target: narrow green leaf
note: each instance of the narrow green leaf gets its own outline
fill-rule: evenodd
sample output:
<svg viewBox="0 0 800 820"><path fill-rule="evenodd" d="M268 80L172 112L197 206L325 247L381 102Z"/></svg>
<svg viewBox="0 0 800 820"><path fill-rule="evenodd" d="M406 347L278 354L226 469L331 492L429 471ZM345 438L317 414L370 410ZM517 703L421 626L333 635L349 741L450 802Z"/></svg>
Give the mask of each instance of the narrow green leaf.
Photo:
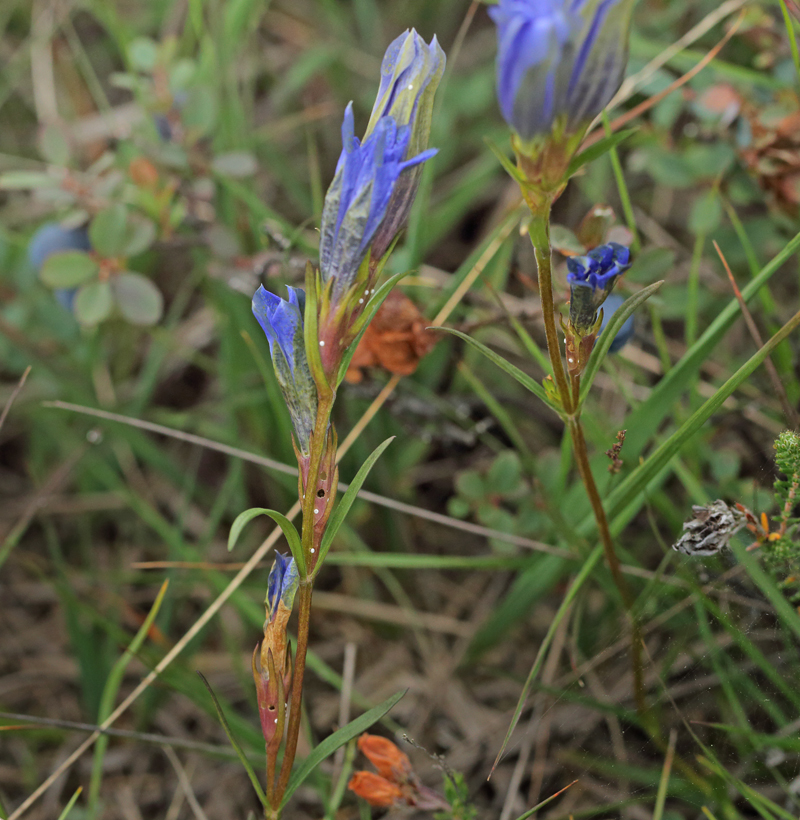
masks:
<svg viewBox="0 0 800 820"><path fill-rule="evenodd" d="M337 382L337 386L342 382L361 338L380 307L388 296L393 287L408 274L408 270L394 275L385 281L371 298L359 320L359 329L356 337L347 349L340 365Z"/></svg>
<svg viewBox="0 0 800 820"><path fill-rule="evenodd" d="M531 817L546 805L558 797L573 785L579 781L575 780L567 786L559 790L559 791L545 799L518 817L517 820L527 820Z"/></svg>
<svg viewBox="0 0 800 820"><path fill-rule="evenodd" d="M43 283L49 287L66 289L77 288L98 274L98 265L87 253L80 251L64 251L51 254L45 261L41 269L40 276Z"/></svg>
<svg viewBox="0 0 800 820"><path fill-rule="evenodd" d="M404 690L392 696L382 703L366 712L328 737L316 746L291 777L282 801L282 808L297 789L320 763L332 754L340 747L369 728L391 710L405 694Z"/></svg>
<svg viewBox="0 0 800 820"><path fill-rule="evenodd" d="M547 652L555 636L557 628L567 614L572 603L583 584L588 578L603 555L602 545L598 545L588 557L580 571L571 585L558 610L539 649L533 665L526 680L521 693L510 724L492 768L492 773L502 757L520 718L532 685L542 665Z"/></svg>
<svg viewBox="0 0 800 820"><path fill-rule="evenodd" d="M66 819L74 806L78 798L83 791L83 787L79 786L59 816L57 820L66 820Z"/></svg>
<svg viewBox="0 0 800 820"><path fill-rule="evenodd" d="M206 687L212 699L216 711L221 724L248 775L256 793L260 801L266 809L268 806L268 802L257 776L245 754L234 737L232 733L219 703L210 685L202 673L198 671L197 673Z"/></svg>
<svg viewBox="0 0 800 820"><path fill-rule="evenodd" d="M635 310L655 293L662 286L664 279L650 285L627 299L616 311L598 339L581 379L581 393L579 403L579 408L582 406L588 394L593 382L606 355L617 334L626 320L633 314Z"/></svg>
<svg viewBox="0 0 800 820"><path fill-rule="evenodd" d="M310 369L318 388L327 384L324 370L319 349L318 327L319 295L317 291L317 285L319 277L315 268L307 261L305 275L305 293L306 299L304 313L304 343Z"/></svg>
<svg viewBox="0 0 800 820"><path fill-rule="evenodd" d="M697 341L652 390L651 395L625 420L628 431L625 443L625 451L630 459L637 460L662 424L665 417L706 361L714 348L742 313L737 298L732 297ZM800 232L741 290L744 299L747 303L797 251L800 246ZM590 512L585 523L593 526L594 519ZM582 523L581 532L586 531Z"/></svg>
<svg viewBox="0 0 800 820"><path fill-rule="evenodd" d="M639 129L632 128L607 136L574 157L569 166L567 173L567 177L571 177L584 165L600 157L618 145L634 133Z"/></svg>
<svg viewBox="0 0 800 820"><path fill-rule="evenodd" d="M740 544L732 541L730 546L740 563L744 565L751 578L774 607L780 620L800 638L800 616L795 608L791 605L773 579L763 569L753 553L748 551Z"/></svg>
<svg viewBox="0 0 800 820"><path fill-rule="evenodd" d="M800 324L800 312L799 312L732 376L674 433L655 450L649 458L630 473L614 490L607 498L606 507L609 517L612 518L622 511L632 500L646 489L648 483L672 458L688 440L722 405L735 389L749 377L772 351L779 344Z"/></svg>
<svg viewBox="0 0 800 820"><path fill-rule="evenodd" d="M506 155L499 146L497 146L489 137L484 137L484 141L506 171L517 183L523 184L527 181L510 159Z"/></svg>
<svg viewBox="0 0 800 820"><path fill-rule="evenodd" d="M315 575L321 566L337 532L354 502L373 465L388 446L395 438L391 437L376 448L361 467L334 510L328 522L320 547L319 559L316 566Z"/></svg>
<svg viewBox="0 0 800 820"><path fill-rule="evenodd" d="M160 609L167 591L169 580L163 582L158 594L144 621L123 654L114 664L103 688L98 714L98 721L102 722L110 715L127 667L140 650ZM103 772L103 762L109 741L109 735L101 735L95 745L88 800L90 816L94 815L94 810L98 803Z"/></svg>
<svg viewBox="0 0 800 820"><path fill-rule="evenodd" d="M274 510L265 508L251 508L239 514L234 521L230 530L228 542L228 551L232 550L238 540L243 528L252 520L261 515L267 515L280 526L301 574L305 575L305 564L300 536L292 522L284 515Z"/></svg>
<svg viewBox="0 0 800 820"><path fill-rule="evenodd" d="M443 327L433 327L428 329L447 332L460 338L467 342L507 373L551 408L558 411L549 400L542 386L531 377L486 346L466 334L454 329Z"/></svg>

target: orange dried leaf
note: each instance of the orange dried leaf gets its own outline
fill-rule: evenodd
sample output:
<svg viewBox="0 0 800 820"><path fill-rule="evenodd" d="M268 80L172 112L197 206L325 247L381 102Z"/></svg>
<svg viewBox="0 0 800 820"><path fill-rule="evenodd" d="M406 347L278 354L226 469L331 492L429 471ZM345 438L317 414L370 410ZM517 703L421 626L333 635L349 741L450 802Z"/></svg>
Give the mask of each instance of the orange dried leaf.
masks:
<svg viewBox="0 0 800 820"><path fill-rule="evenodd" d="M347 381L357 384L363 377L361 367L380 367L394 375L409 375L415 371L421 358L431 350L436 341L436 335L426 329L427 322L413 302L400 291L394 290L389 295L366 330L355 352L346 375Z"/></svg>

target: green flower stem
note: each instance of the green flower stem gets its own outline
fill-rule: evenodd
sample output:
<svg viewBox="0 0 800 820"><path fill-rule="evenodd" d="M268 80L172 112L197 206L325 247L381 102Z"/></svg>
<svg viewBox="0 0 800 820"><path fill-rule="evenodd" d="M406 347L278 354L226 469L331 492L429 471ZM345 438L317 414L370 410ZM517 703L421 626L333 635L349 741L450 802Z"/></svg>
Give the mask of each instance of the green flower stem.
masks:
<svg viewBox="0 0 800 820"><path fill-rule="evenodd" d="M291 697L284 755L277 784L272 795L272 809L264 815L270 820L277 820L280 816L280 806L290 778L296 752L301 722L303 682L308 645L313 583L312 557L319 554L322 533L315 525L316 518L314 508L317 499L316 492L327 448L334 440L328 436L331 412L336 393L332 391L319 396L316 424L313 434L308 473L304 495L301 478L302 526L302 545L307 569L305 577L301 577L298 593L298 612L299 616ZM327 504L332 504L337 487L332 486Z"/></svg>
<svg viewBox="0 0 800 820"><path fill-rule="evenodd" d="M632 639L631 654L636 702L640 714L645 714L645 702L641 650L641 634L637 619L633 613L634 599L622 573L602 501L591 470L586 443L580 420L580 379L575 377L569 382L566 374L556 327L553 295L549 230L551 199L526 197L532 216L529 233L536 258L542 310L551 364L563 411L580 475L590 501L608 565L624 606L632 621Z"/></svg>
<svg viewBox="0 0 800 820"><path fill-rule="evenodd" d="M539 287L548 351L558 392L565 412L569 413L573 407L556 328L551 269L550 224L551 199L543 198L535 202L532 198L527 198L532 216L529 228L529 234L533 247L537 265Z"/></svg>

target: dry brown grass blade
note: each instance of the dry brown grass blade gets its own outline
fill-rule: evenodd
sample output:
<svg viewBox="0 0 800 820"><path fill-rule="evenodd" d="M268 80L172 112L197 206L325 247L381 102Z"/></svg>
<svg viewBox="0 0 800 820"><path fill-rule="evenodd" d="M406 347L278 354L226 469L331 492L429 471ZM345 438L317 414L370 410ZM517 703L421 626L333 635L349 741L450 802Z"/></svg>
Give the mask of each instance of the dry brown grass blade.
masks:
<svg viewBox="0 0 800 820"><path fill-rule="evenodd" d="M42 403L46 407L61 409L131 426L203 447L293 476L297 474L297 469L278 461L196 435L153 423L90 407L59 401ZM482 537L493 538L528 549L567 558L574 557L569 550L559 548L522 536L518 536L457 519L419 507L382 496L363 489L359 492L359 497L368 502L435 523ZM337 459L341 458L357 438L352 432L361 432L388 397L401 377L393 377L375 399L341 445ZM150 569L172 567L184 567L225 569L242 568L237 564L216 564L177 562L146 562L135 566ZM340 482L339 489L344 492L349 485Z"/></svg>
<svg viewBox="0 0 800 820"><path fill-rule="evenodd" d="M0 712L0 719L9 720L19 720L25 722L17 726L2 726L0 730L6 730L15 728L28 730L42 727L61 728L65 730L90 733L99 731L109 736L124 738L139 742L170 746L225 758L236 759L236 754L228 745L222 746L158 734L110 728L100 730L99 726L95 724L16 713Z"/></svg>
<svg viewBox="0 0 800 820"><path fill-rule="evenodd" d="M740 26L743 18L743 12L737 20L720 41L691 69L660 92L654 95L615 119L610 124L611 133L617 131L631 121L640 116L670 94L687 83L715 59ZM583 151L606 136L605 130L598 129L588 136L581 145Z"/></svg>
<svg viewBox="0 0 800 820"><path fill-rule="evenodd" d="M783 384L771 357L767 356L764 362L764 366L771 381L775 394L779 397L787 422L793 429L797 429L800 424L800 419L796 410L791 404ZM744 300L729 266L717 242L712 241L727 274L736 298L739 303L745 322L757 348L762 348L764 344L760 333L751 313Z"/></svg>
<svg viewBox="0 0 800 820"><path fill-rule="evenodd" d="M724 19L731 16L748 4L751 0L727 0L707 15L701 20L684 35L666 48L641 70L625 80L606 110L610 110L628 99L661 68L682 51L703 36Z"/></svg>

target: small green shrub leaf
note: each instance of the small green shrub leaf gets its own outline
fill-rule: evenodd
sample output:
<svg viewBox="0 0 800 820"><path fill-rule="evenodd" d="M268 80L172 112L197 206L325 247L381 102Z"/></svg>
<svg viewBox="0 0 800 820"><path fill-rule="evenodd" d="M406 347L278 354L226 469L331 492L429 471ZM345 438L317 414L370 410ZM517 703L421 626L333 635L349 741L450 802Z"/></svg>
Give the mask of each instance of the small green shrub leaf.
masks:
<svg viewBox="0 0 800 820"><path fill-rule="evenodd" d="M123 256L127 226L128 213L126 206L121 203L116 203L98 212L89 226L89 236L92 247L102 257L111 258Z"/></svg>
<svg viewBox="0 0 800 820"><path fill-rule="evenodd" d="M140 274L131 272L124 272L113 278L113 288L114 298L120 312L125 319L132 324L139 325L153 325L160 319L163 309L163 297L155 285L148 279Z"/></svg>
<svg viewBox="0 0 800 820"><path fill-rule="evenodd" d="M73 305L74 314L79 323L88 326L94 326L104 321L110 315L113 303L111 287L108 281L93 281L82 286L77 293Z"/></svg>
<svg viewBox="0 0 800 820"><path fill-rule="evenodd" d="M98 265L87 253L80 251L65 251L52 254L45 260L40 273L40 278L49 288L70 289L81 285L98 274Z"/></svg>

